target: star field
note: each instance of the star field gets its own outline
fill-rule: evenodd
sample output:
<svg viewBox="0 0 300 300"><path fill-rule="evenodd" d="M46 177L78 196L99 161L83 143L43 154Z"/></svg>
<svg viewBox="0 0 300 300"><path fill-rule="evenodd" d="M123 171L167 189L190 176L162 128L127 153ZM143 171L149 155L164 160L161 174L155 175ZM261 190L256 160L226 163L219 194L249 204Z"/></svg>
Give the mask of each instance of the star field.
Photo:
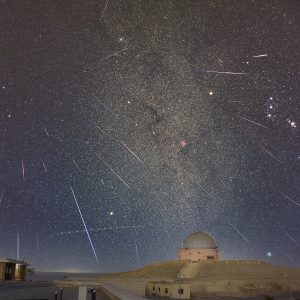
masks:
<svg viewBox="0 0 300 300"><path fill-rule="evenodd" d="M138 1L3 1L1 2L0 35L1 45L0 107L0 257L16 257L17 234L20 238L20 256L40 270L109 272L132 269L154 261L173 259L184 238L193 231L207 231L213 235L225 258L260 259L283 264L299 264L300 221L299 179L300 167L299 115L299 20L297 16L298 1Z"/></svg>

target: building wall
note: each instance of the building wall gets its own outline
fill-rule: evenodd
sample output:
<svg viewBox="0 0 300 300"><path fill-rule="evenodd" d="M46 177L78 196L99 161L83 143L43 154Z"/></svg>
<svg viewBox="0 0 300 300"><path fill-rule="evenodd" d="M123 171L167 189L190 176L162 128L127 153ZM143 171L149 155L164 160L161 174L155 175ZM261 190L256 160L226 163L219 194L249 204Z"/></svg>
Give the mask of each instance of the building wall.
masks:
<svg viewBox="0 0 300 300"><path fill-rule="evenodd" d="M184 248L180 248L179 250L178 248L177 255L179 256L180 260L184 260L197 261L202 260L213 259L217 260L220 258L220 254L218 249L196 249Z"/></svg>
<svg viewBox="0 0 300 300"><path fill-rule="evenodd" d="M25 280L26 270L26 265L13 263L5 262L0 262L0 281L4 281L5 279L5 274L7 265L8 266L12 269L11 270L10 280Z"/></svg>
<svg viewBox="0 0 300 300"><path fill-rule="evenodd" d="M22 265L18 264L16 265L15 276L15 280L25 280L26 270L26 265Z"/></svg>
<svg viewBox="0 0 300 300"><path fill-rule="evenodd" d="M147 285L145 293L146 296L150 295L152 296L156 296L157 292L157 288L156 285L158 284L151 282L150 281Z"/></svg>
<svg viewBox="0 0 300 300"><path fill-rule="evenodd" d="M156 285L158 286L157 288L158 290L157 295L163 298L166 297L164 298L169 298L170 294L170 290L171 288L170 284L164 283L160 283Z"/></svg>
<svg viewBox="0 0 300 300"><path fill-rule="evenodd" d="M157 296L161 298L176 299L190 299L190 286L187 284L174 283L160 282L149 282L147 285L145 295L148 296ZM178 291L181 290L181 293Z"/></svg>
<svg viewBox="0 0 300 300"><path fill-rule="evenodd" d="M183 284L175 283L170 286L170 291L169 298L172 299L190 299L190 286L187 284ZM181 295L179 292L180 288L181 289L183 293Z"/></svg>
<svg viewBox="0 0 300 300"><path fill-rule="evenodd" d="M5 279L5 265L7 264L3 263L0 263L0 281L4 281Z"/></svg>

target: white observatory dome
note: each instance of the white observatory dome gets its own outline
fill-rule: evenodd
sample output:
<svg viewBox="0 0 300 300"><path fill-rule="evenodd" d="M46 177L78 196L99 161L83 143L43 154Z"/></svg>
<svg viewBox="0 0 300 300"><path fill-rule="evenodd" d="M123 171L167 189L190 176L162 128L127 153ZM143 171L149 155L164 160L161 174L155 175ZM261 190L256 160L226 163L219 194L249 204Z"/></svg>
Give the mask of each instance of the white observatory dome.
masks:
<svg viewBox="0 0 300 300"><path fill-rule="evenodd" d="M204 232L197 232L190 234L183 242L183 248L200 249L216 249L218 248L213 238L208 234Z"/></svg>

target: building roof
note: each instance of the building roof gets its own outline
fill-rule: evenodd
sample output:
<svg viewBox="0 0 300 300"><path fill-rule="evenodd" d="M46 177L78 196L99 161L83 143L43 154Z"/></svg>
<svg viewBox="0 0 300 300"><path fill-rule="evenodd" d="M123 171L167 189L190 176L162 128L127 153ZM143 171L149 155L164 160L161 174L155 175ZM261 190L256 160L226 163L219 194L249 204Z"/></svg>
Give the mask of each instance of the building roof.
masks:
<svg viewBox="0 0 300 300"><path fill-rule="evenodd" d="M152 284L156 284L160 285L158 284L169 285L176 285L185 286L189 286L189 284L188 283L184 283L179 280L171 281L173 282L167 281L162 280L160 281L151 281L148 283Z"/></svg>
<svg viewBox="0 0 300 300"><path fill-rule="evenodd" d="M21 262L21 260L17 260L9 258L0 258L0 263L12 263L16 264L25 265L26 263L26 262L22 260Z"/></svg>
<svg viewBox="0 0 300 300"><path fill-rule="evenodd" d="M200 249L216 249L218 248L215 241L214 240L210 235L204 232L195 232L191 234L183 241L183 248Z"/></svg>
<svg viewBox="0 0 300 300"><path fill-rule="evenodd" d="M173 281L159 280L157 281L149 281L149 283L154 284L173 284Z"/></svg>

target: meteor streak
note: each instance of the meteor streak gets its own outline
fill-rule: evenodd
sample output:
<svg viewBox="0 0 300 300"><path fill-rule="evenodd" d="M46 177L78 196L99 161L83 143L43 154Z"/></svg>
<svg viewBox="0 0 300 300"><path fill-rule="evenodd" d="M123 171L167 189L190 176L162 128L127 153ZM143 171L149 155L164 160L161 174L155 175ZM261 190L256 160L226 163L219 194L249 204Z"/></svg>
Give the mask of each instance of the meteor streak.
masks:
<svg viewBox="0 0 300 300"><path fill-rule="evenodd" d="M24 180L25 178L25 171L23 157L22 159L22 176Z"/></svg>
<svg viewBox="0 0 300 300"><path fill-rule="evenodd" d="M128 48L124 48L124 49L117 51L101 59L100 61L104 61L110 58L111 57L123 52L127 50L128 50Z"/></svg>
<svg viewBox="0 0 300 300"><path fill-rule="evenodd" d="M45 126L44 129L48 137L49 137L49 134Z"/></svg>
<svg viewBox="0 0 300 300"><path fill-rule="evenodd" d="M283 164L283 162L272 154L272 153L264 148L265 147L260 146L261 149L265 152L271 157L278 161L279 163Z"/></svg>
<svg viewBox="0 0 300 300"><path fill-rule="evenodd" d="M208 70L203 72L210 73L222 74L233 75L247 75L247 73L242 72L238 72L222 71Z"/></svg>
<svg viewBox="0 0 300 300"><path fill-rule="evenodd" d="M34 198L36 211L38 212L38 209L37 200L35 196Z"/></svg>
<svg viewBox="0 0 300 300"><path fill-rule="evenodd" d="M230 191L232 191L232 189L227 186L222 180L220 180L224 187Z"/></svg>
<svg viewBox="0 0 300 300"><path fill-rule="evenodd" d="M245 120L251 123L264 128L269 129L268 127L264 125L248 119L244 117L237 115L235 116L237 116L241 119Z"/></svg>
<svg viewBox="0 0 300 300"><path fill-rule="evenodd" d="M206 193L213 199L214 197L205 189L201 186L200 185L200 189L201 189Z"/></svg>
<svg viewBox="0 0 300 300"><path fill-rule="evenodd" d="M248 242L250 241L235 227L232 223L228 223L243 237L243 239L244 239Z"/></svg>
<svg viewBox="0 0 300 300"><path fill-rule="evenodd" d="M267 54L260 54L262 55L251 56L254 58L266 57L269 55Z"/></svg>
<svg viewBox="0 0 300 300"><path fill-rule="evenodd" d="M144 162L129 148L122 140L121 142L126 149L134 156L142 163Z"/></svg>
<svg viewBox="0 0 300 300"><path fill-rule="evenodd" d="M98 263L98 258L92 242L90 235L85 222L78 203L74 192L72 186L70 186L70 188L72 192L75 202L81 218L83 224L85 229L85 231L87 235L92 249L96 260Z"/></svg>
<svg viewBox="0 0 300 300"><path fill-rule="evenodd" d="M43 165L45 172L46 173L47 173L47 169L45 164L43 160L41 158L41 161Z"/></svg>
<svg viewBox="0 0 300 300"><path fill-rule="evenodd" d="M79 167L75 161L76 160L72 159L73 163L78 171L81 172L80 168Z"/></svg>
<svg viewBox="0 0 300 300"><path fill-rule="evenodd" d="M135 239L135 248L137 261L140 266L140 260L138 250L137 244Z"/></svg>
<svg viewBox="0 0 300 300"><path fill-rule="evenodd" d="M124 205L125 205L128 210L130 210L130 208L125 201L121 198L120 199Z"/></svg>
<svg viewBox="0 0 300 300"><path fill-rule="evenodd" d="M4 191L3 191L0 198L0 206L4 195Z"/></svg>
<svg viewBox="0 0 300 300"><path fill-rule="evenodd" d="M103 18L104 14L109 2L109 0L107 0L105 4L104 8L100 17L99 22L101 22L102 18Z"/></svg>
<svg viewBox="0 0 300 300"><path fill-rule="evenodd" d="M107 135L107 133L98 126L96 125L97 128L105 135Z"/></svg>
<svg viewBox="0 0 300 300"><path fill-rule="evenodd" d="M280 194L290 201L294 203L295 204L300 207L300 204L292 199L286 195L280 192Z"/></svg>
<svg viewBox="0 0 300 300"><path fill-rule="evenodd" d="M36 245L37 251L39 254L39 240L37 235L36 237Z"/></svg>
<svg viewBox="0 0 300 300"><path fill-rule="evenodd" d="M104 161L101 157L96 154L96 155L98 158L99 159L109 168L114 175L116 175L119 180L128 188L129 188L129 186L116 172L111 168L109 164Z"/></svg>
<svg viewBox="0 0 300 300"><path fill-rule="evenodd" d="M160 108L160 106L158 105L153 103L146 100L143 100L149 104L157 107Z"/></svg>
<svg viewBox="0 0 300 300"><path fill-rule="evenodd" d="M296 244L297 244L297 241L284 230L282 230L285 235Z"/></svg>

